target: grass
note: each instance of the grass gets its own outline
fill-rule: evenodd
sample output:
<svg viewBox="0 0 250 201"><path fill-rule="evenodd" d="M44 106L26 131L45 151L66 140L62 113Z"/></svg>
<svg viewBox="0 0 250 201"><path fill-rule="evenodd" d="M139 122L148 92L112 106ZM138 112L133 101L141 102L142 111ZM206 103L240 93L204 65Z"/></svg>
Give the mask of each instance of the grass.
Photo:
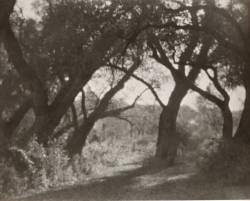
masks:
<svg viewBox="0 0 250 201"><path fill-rule="evenodd" d="M166 169L165 167L155 166L139 166L130 165L130 169L122 169L113 171L114 174L107 177L101 177L91 180L86 183L69 187L65 189L56 190L26 198L20 199L18 201L44 201L42 200L58 201L99 200L152 200L165 199L169 200L178 199L228 199L228 198L222 187L211 183L206 183L201 179L193 174L194 169L184 164L177 164L176 166Z"/></svg>

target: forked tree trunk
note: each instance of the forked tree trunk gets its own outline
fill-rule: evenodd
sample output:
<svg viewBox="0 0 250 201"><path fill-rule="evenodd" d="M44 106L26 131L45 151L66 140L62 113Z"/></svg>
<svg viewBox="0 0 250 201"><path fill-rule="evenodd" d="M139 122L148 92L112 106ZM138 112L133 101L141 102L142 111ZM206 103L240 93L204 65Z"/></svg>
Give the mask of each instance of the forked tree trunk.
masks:
<svg viewBox="0 0 250 201"><path fill-rule="evenodd" d="M68 150L69 156L72 157L75 155L80 154L85 144L86 140L87 137L94 126L97 120L103 117L103 115L109 105L110 101L116 94L118 92L122 89L123 89L124 85L130 78L130 77L133 73L139 66L140 62L139 61L135 61L128 71L121 79L118 83L107 92L106 93L101 100L100 100L98 105L94 110L84 121L79 127L79 130L72 135L66 147L66 150ZM122 108L126 110L130 108L130 105L129 107Z"/></svg>
<svg viewBox="0 0 250 201"><path fill-rule="evenodd" d="M87 77L81 76L85 78L83 79L85 80L76 80L72 87L70 89L72 90L65 90L65 93L68 93L64 97L62 93L62 98L56 102L54 100L54 104L49 107L49 110L44 110L42 114L40 115L36 115L35 121L33 125L21 138L18 142L19 146L24 148L30 140L32 136L37 136L38 138L38 142L44 145L48 144L49 141L52 136L52 134L55 129L59 124L62 117L70 107L75 97L79 92L81 90L81 86L85 84L90 78L90 76L85 76Z"/></svg>
<svg viewBox="0 0 250 201"><path fill-rule="evenodd" d="M167 165L172 165L175 159L179 142L179 135L176 131L176 124L177 116L180 106L181 102L187 93L189 89L186 86L179 82L176 82L176 85L169 99L168 106L164 107L160 115L159 126L157 145L156 153L156 157L161 159L165 161Z"/></svg>

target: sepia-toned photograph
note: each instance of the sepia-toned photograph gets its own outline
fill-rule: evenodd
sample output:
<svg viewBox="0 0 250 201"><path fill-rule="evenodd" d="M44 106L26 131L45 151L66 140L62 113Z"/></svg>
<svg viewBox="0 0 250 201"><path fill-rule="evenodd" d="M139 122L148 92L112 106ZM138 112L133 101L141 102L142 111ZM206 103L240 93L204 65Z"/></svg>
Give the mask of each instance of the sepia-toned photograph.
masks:
<svg viewBox="0 0 250 201"><path fill-rule="evenodd" d="M0 201L72 201L180 200L250 200L250 0L0 0Z"/></svg>

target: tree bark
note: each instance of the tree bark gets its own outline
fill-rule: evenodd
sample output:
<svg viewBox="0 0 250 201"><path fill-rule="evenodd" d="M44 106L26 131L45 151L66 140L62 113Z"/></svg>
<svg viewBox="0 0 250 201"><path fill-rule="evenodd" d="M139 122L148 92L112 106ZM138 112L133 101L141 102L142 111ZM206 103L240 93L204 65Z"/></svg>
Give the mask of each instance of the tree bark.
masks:
<svg viewBox="0 0 250 201"><path fill-rule="evenodd" d="M86 140L87 137L94 126L97 120L102 118L105 116L104 112L105 112L109 104L111 99L122 89L123 89L125 83L129 80L131 76L134 72L139 66L140 65L140 61L138 58L129 69L127 73L122 77L116 85L107 92L106 93L100 101L98 105L94 110L88 117L84 119L83 123L80 125L78 130L71 137L66 147L66 150L68 150L69 156L72 157L77 154L80 154L85 144ZM131 107L127 107L116 110L116 112L122 112ZM106 115L112 115L114 111L107 111Z"/></svg>
<svg viewBox="0 0 250 201"><path fill-rule="evenodd" d="M75 79L71 85L66 87L66 88L61 90L57 96L57 99L49 106L47 110L43 110L43 114L39 115L36 114L35 121L32 127L22 136L18 142L18 146L22 147L24 148L33 136L37 136L38 138L38 142L42 144L46 145L52 137L53 132L54 130L60 122L61 119L63 115L67 112L69 108L72 104L76 96L82 88L89 80L92 76L86 73L82 76Z"/></svg>
<svg viewBox="0 0 250 201"><path fill-rule="evenodd" d="M239 125L235 135L235 139L236 139L244 143L250 143L250 82L249 78L250 78L250 73L248 73L249 75L244 75L244 84L246 95L244 104L244 108L242 113Z"/></svg>
<svg viewBox="0 0 250 201"><path fill-rule="evenodd" d="M73 158L72 157L78 154L81 154L82 150L86 143L86 140L89 134L93 128L96 121L96 119L86 119L83 124L80 125L79 129L75 132L73 134L70 138L68 142L66 147L65 148L69 156L69 157Z"/></svg>
<svg viewBox="0 0 250 201"><path fill-rule="evenodd" d="M179 136L177 131L176 133L176 121L181 102L187 93L189 89L184 85L180 82L176 82L176 85L171 95L167 106L164 107L160 115L159 128L158 136L156 153L156 157L164 160L168 165L172 165L175 159L179 142Z"/></svg>
<svg viewBox="0 0 250 201"><path fill-rule="evenodd" d="M156 48L153 47L153 51L155 52L157 47L158 52L162 53L161 54L161 58L155 54L154 53L154 57L157 61L165 66L171 71L172 75L176 77L183 82L186 86L200 94L202 96L215 104L221 109L223 117L224 122L223 127L223 138L226 139L231 139L232 137L232 129L233 123L232 118L232 114L229 107L229 102L230 98L226 91L221 85L218 80L218 76L217 71L214 71L214 77L209 76L209 77L214 84L216 88L220 93L223 96L224 100L223 100L212 94L208 92L203 90L195 85L194 82L197 76L195 71L190 71L190 72L187 78L182 72L181 72L177 69L175 69L164 53L164 51L159 42L157 43L156 44ZM204 45L201 50L200 54L196 63L193 67L193 69L202 69L202 66L206 65L206 61L207 53L211 44L211 40L209 38L208 40L204 42ZM250 76L246 76L246 80L247 82ZM249 87L250 89L250 85L249 83Z"/></svg>
<svg viewBox="0 0 250 201"><path fill-rule="evenodd" d="M176 125L177 117L181 103L181 102L187 93L190 88L184 84L182 80L181 80L172 72L171 72L175 80L175 87L169 99L167 106L164 106L162 111L160 115L159 125L158 136L156 151L156 157L164 161L168 166L173 164L177 154L177 150L180 140L179 132L176 131ZM199 38L199 34L193 33L190 38L190 43L182 54L180 58L180 63L179 67L177 71L181 74L186 77L185 72L186 68L185 67L186 62L191 58L194 50L198 42ZM200 72L200 68L192 68L187 77L192 82L194 82ZM195 14L191 12L193 24L197 24L197 19ZM202 55L198 57L203 57L203 54L207 52L207 48L202 47L201 53Z"/></svg>
<svg viewBox="0 0 250 201"><path fill-rule="evenodd" d="M223 121L222 136L225 141L231 140L232 139L233 131L233 118L232 113L230 109L228 104L225 104L225 106L221 108L222 115L223 117Z"/></svg>
<svg viewBox="0 0 250 201"><path fill-rule="evenodd" d="M23 118L26 114L32 107L32 101L29 99L25 101L24 102L14 113L10 119L6 122L4 122L3 126L3 130L5 137L7 137L9 139L13 136L14 132L16 129L18 125L19 125Z"/></svg>

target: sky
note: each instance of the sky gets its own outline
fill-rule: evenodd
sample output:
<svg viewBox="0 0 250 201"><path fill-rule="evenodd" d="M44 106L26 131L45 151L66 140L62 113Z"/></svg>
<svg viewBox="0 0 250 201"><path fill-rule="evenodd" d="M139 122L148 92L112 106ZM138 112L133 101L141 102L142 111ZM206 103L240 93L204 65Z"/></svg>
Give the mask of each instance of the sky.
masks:
<svg viewBox="0 0 250 201"><path fill-rule="evenodd" d="M120 98L125 100L126 102L131 103L137 95L145 89L145 86L139 82L135 80L131 79L125 86L126 87L115 96L118 98ZM245 96L245 92L243 88L239 87L229 92L231 100L230 101L230 108L233 110L237 110L242 109ZM32 7L32 3L36 0L17 0L16 8L22 8L24 17L29 18L36 18L37 16ZM169 81L163 84L160 90L158 90L158 93L161 99L166 104L168 100L172 90L173 90L174 84L173 80L170 79ZM183 105L188 105L195 109L196 109L196 102L197 94L194 92L189 92L182 102ZM155 103L155 99L151 93L147 91L139 101L140 104L153 104ZM208 82L207 80L203 78L198 84L204 88L206 87ZM162 72L168 76L169 72L165 71L167 72ZM223 0L221 2L226 2L229 0Z"/></svg>
<svg viewBox="0 0 250 201"><path fill-rule="evenodd" d="M138 94L145 89L145 86L139 82L135 80L131 80L126 84L124 89L119 93L117 97L122 98L124 98L127 102L132 103L134 99L137 95ZM243 88L242 87L238 87L232 91L228 91L230 96L230 101L229 105L231 109L231 110L236 111L242 109L243 107L244 100L245 96L245 92ZM174 87L174 82L171 80L162 85L161 90L157 91L159 96L164 103L167 104L170 95ZM190 90L183 100L181 105L187 105L193 108L193 109L197 109L196 100L199 95L197 93ZM146 92L140 100L139 103L144 104L153 104L155 103L155 99L153 95L149 92ZM203 81L205 82L199 82L197 86L201 86L204 90L206 85L207 87L207 81Z"/></svg>
<svg viewBox="0 0 250 201"><path fill-rule="evenodd" d="M33 0L17 0L16 7L17 8L22 8L23 10L23 12L24 16L30 18L34 18L38 16L35 13L33 8L32 7L32 3L35 1Z"/></svg>

